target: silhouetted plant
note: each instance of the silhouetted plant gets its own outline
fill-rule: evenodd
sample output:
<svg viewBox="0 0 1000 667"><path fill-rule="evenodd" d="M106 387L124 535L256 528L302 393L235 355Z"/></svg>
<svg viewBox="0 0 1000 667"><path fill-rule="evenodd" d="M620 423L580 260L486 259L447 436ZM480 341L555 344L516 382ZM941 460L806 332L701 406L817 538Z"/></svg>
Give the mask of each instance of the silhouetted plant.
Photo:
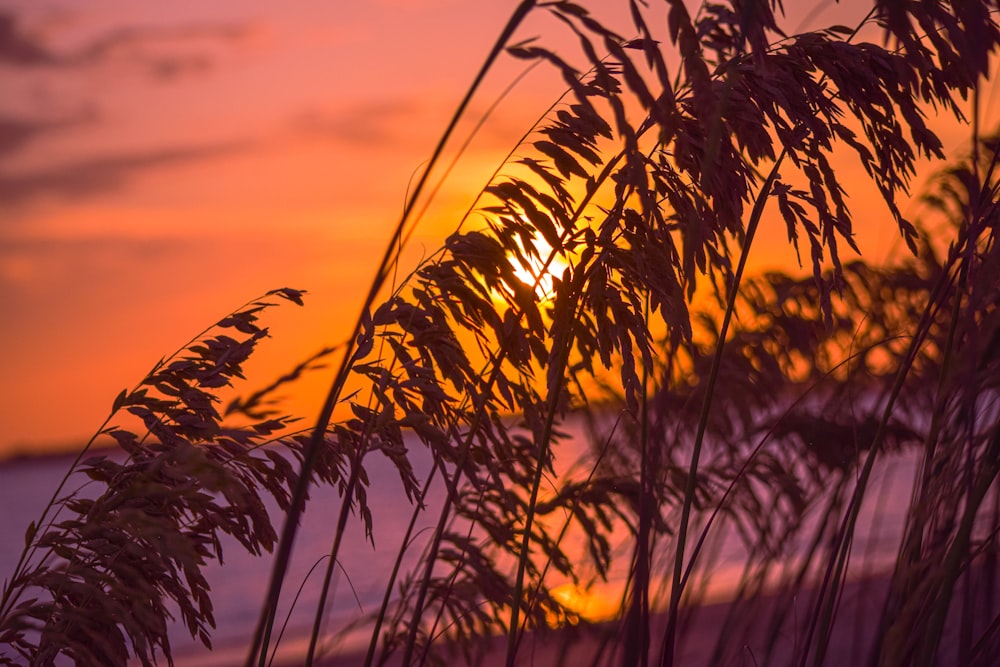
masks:
<svg viewBox="0 0 1000 667"><path fill-rule="evenodd" d="M0 655L2 664L17 664L17 655L35 665L53 665L63 655L80 665L125 665L130 655L150 666L161 656L173 664L167 629L175 610L186 629L208 647L214 620L209 585L202 571L207 561L224 559L219 536L230 535L251 554L270 551L277 539L263 497L273 497L281 509L287 509L295 472L296 441L290 438L282 450L264 446L292 422L266 405L267 392L259 392L244 402L234 402L225 414L242 413L241 423L228 425L219 406L219 392L242 378L242 366L268 331L257 323L260 313L274 304L270 296L302 304L302 292L280 288L233 312L176 355L160 361L134 389L121 392L98 436L112 437L125 457L103 453L84 459L81 452L40 519L26 531L24 552L4 590L0 611L0 641L17 653ZM315 356L281 381L291 381L322 355ZM113 422L129 415L135 418L139 428ZM82 479L88 480L62 496L64 487Z"/></svg>
<svg viewBox="0 0 1000 667"><path fill-rule="evenodd" d="M992 2L877 2L859 25L788 34L777 0L704 3L693 16L682 0L651 6L628 0L631 36L620 36L578 3L523 1L516 9L406 203L313 429L283 442L302 463L296 474L281 453L246 454L288 421L237 403L252 425L223 430L211 403L262 334L249 314L223 320L247 336L242 342L217 337L162 368L118 403L143 419L156 443L111 431L132 458L124 465L101 459L86 469L111 495L59 501L78 517L30 534L29 542L65 559L58 569L21 566L2 608L5 631L24 656L56 651L120 664L131 651L145 663L168 654L162 600L175 600L190 631L207 642L212 610L199 566L218 550L217 532L231 532L251 552L269 549L275 538L257 495L260 489L276 497L287 516L247 664L266 666L281 589L311 482L334 484L342 496L306 663L318 657L322 615L352 512L371 530L374 518L366 505L368 456L386 455L396 467L414 511L372 627L366 665L397 655L405 665L439 661L446 646L473 660L493 633L505 633L507 665L516 662L524 632L579 619L554 586L608 576L623 534L632 548L619 619L620 658L626 665L674 664L682 598L693 595L696 568L722 522L732 526L748 548L736 611L777 586L777 598L811 591L801 639L788 657L773 651L790 605L778 603L771 626L760 630L767 657L802 664L825 660L859 514L876 461L891 451L921 446L925 460L872 660L884 665L934 659L956 585L982 553L994 578L997 532L976 533L990 502L996 518L998 464L994 383L996 288L993 283L996 140L977 143L972 161L949 172L928 200L951 218L945 254L899 211L919 159L945 157L925 114L931 109L962 118L962 101L976 94L1000 39ZM560 73L569 90L484 187L474 211L484 222L470 229L471 215L399 285L388 286L440 155L483 77L505 48L515 58L547 63ZM856 251L848 195L834 165L835 150L852 155L876 185L914 259L885 268L841 260L842 243ZM758 226L770 218L782 223L795 250L807 250L808 277L743 277ZM595 424L621 413L583 474L560 474L570 416L588 411ZM579 54L559 54L537 41L510 44L523 19L543 12L577 38ZM106 525L116 540L177 538L149 562L107 557L88 531ZM148 583L142 596L156 613L127 621L116 614L138 598L116 596L116 585L140 574ZM996 622L961 639L961 659L986 659L999 634ZM140 521L118 527L120 504L147 491ZM426 479L417 479L407 447L419 442L434 462ZM48 590L53 602L14 607L29 585ZM422 543L414 535L418 514L436 512L434 528ZM731 658L735 634L721 633L716 659ZM693 308L699 289L714 296L721 309ZM882 29L883 45L856 40L862 29ZM419 566L404 573L405 552L420 548ZM74 623L90 630L82 646L66 630ZM655 610L666 612L661 638L653 635Z"/></svg>
<svg viewBox="0 0 1000 667"><path fill-rule="evenodd" d="M791 36L780 31L774 5L763 2L705 6L693 19L682 2L667 2L667 34L657 40L637 3L629 3L637 39L624 39L572 2L539 3L577 36L590 71L581 74L563 57L537 44L514 45L512 55L553 63L570 86L570 102L560 105L519 159L485 189L485 228L455 233L407 285L361 321L371 324L375 364L356 357L343 368L371 376L371 401L352 428L368 437L390 424L422 423L416 434L430 448L449 490L425 556L422 579L400 597L404 665L420 658L433 603L446 610L459 570L513 560L506 586L483 586L481 602L507 623L509 664L515 659L522 626L539 626L553 612L538 562L564 563L565 554L537 529L540 483L552 464L554 430L570 409L585 405L595 378L615 385L638 426L640 486L630 486L642 559L659 549L674 570L662 661L671 663L678 608L688 565L686 539L692 514L718 498L712 467L702 468L703 449L715 449L713 424L724 426L737 406L748 420L756 407L749 401L712 405L717 393L753 385L760 368L730 365L729 323L741 291L742 270L768 201L774 199L793 243L807 243L817 302L792 325L822 330L834 324L833 296L849 283L838 254L841 240L853 246L850 210L830 157L835 144L851 149L881 191L907 244L915 251L918 233L897 209L896 196L906 191L918 156L943 157L939 142L924 120L922 104L960 113L954 99L972 91L998 38L996 26L965 28L974 17L990 19L983 7L962 9L957 17L941 6L879 5L868 18L885 26L897 49L852 41L855 31L838 27ZM685 431L689 447L665 446L680 462L653 455L652 440L677 431L653 425L647 403L654 364L652 331L666 329L672 351L694 350L693 328L688 313L700 276L708 276L726 308L707 352L690 372L704 380ZM790 504L806 503L797 478L804 456L846 479L854 459L811 438L806 452L785 466L760 455L748 473L730 451L729 479L784 473ZM470 546L453 557L449 521L457 515L502 525L485 527L498 554L485 560ZM947 30L951 39L983 50L965 59L946 43L932 56L905 15L910 9L921 29ZM633 634L648 638L649 566L636 566ZM553 277L550 301L516 276L517 267L532 266L541 274L557 261L568 268ZM864 419L874 440L861 447L878 454L886 437L886 422L875 413ZM800 429L852 430L854 421L819 422L803 413ZM430 406L397 398L408 386L434 398ZM662 45L675 44L682 64L671 76ZM594 545L606 540L599 522L581 523ZM519 415L513 434L529 445L514 449L504 413ZM783 381L795 366L775 357L768 362ZM464 498L480 503L495 496L487 511L459 510ZM750 495L740 516L760 516L760 500ZM667 548L658 544L652 525L669 525ZM678 510L668 518L650 516L653 506ZM909 439L912 430L892 425L890 435ZM781 527L759 526L775 539L781 541ZM503 574L492 567L478 573L497 581ZM792 437L794 418L787 419L783 436ZM455 624L470 608L463 599ZM572 516L581 510L575 502L564 509ZM841 317L839 330L854 331Z"/></svg>

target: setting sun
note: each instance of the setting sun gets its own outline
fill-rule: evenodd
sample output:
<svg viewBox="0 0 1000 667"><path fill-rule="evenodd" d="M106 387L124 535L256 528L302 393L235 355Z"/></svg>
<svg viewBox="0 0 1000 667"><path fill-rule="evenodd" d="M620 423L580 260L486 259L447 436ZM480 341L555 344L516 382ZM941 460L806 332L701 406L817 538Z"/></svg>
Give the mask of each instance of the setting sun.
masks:
<svg viewBox="0 0 1000 667"><path fill-rule="evenodd" d="M613 592L609 590L609 586L594 586L586 589L569 582L553 588L551 592L553 597L570 612L577 615L581 620L592 623L606 621L614 617L619 607L620 601L614 598ZM565 623L565 619L560 619L553 616L549 619L550 624L556 626Z"/></svg>
<svg viewBox="0 0 1000 667"><path fill-rule="evenodd" d="M533 242L536 253L523 252L523 259L512 255L509 258L514 267L514 273L526 286L533 287L537 296L540 301L549 301L555 297L555 280L562 278L564 271L571 266L562 255L555 253L551 247L544 239L536 238Z"/></svg>

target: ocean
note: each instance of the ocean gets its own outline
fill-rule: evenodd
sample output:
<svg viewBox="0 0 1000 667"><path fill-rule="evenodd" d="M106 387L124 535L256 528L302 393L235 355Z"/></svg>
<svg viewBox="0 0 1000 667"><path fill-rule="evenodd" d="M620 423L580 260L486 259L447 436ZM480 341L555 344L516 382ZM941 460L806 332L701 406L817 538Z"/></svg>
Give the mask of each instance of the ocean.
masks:
<svg viewBox="0 0 1000 667"><path fill-rule="evenodd" d="M374 519L373 543L366 538L359 519L349 522L337 572L336 589L328 605L325 628L332 639L324 645L325 652L356 650L366 645L365 633L337 633L360 616L377 611L384 594L384 587L412 512L394 468L382 457L371 457L367 464L370 477L368 498ZM176 622L170 632L177 664L195 666L238 664L245 656L247 644L255 626L270 575L271 557L254 557L246 553L234 540L223 540L224 564L212 563L207 568L215 611L214 651L208 652ZM286 659L303 654L313 620L341 499L334 488L315 487L301 526L283 593L284 603L278 614L279 624L288 619L278 654ZM30 458L0 464L0 564L0 577L9 577L20 555L28 522L36 520L67 469L71 458ZM886 571L892 564L910 494L916 457L897 457L878 471L860 521L861 529L854 542L853 569L868 574ZM738 579L744 555L737 535L731 530L725 534L711 578L713 599L723 599ZM621 593L627 570L618 570L591 593L611 600ZM421 514L416 534L426 536L436 520L436 511ZM427 474L427 461L416 461L418 478ZM277 532L281 530L279 513L272 507ZM411 549L411 564L420 547ZM298 593L298 598L292 608L288 601ZM71 480L67 490L79 484ZM419 448L410 449L419 456Z"/></svg>

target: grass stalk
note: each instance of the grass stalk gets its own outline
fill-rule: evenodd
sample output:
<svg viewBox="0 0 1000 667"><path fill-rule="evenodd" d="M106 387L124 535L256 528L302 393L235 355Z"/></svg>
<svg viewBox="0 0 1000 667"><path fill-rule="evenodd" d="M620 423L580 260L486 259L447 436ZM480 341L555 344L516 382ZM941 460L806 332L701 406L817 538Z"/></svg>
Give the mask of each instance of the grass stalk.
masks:
<svg viewBox="0 0 1000 667"><path fill-rule="evenodd" d="M352 346L347 349L324 403L304 455L301 470L276 554L266 597L245 665L251 667L256 661L259 667L264 667L282 583L286 574L300 518L303 511L313 469L325 444L325 434L346 382L354 358ZM411 213L446 145L475 93L512 34L535 4L535 0L522 0L491 50L479 72L452 117L404 209L401 218L394 231L362 308L363 315L370 311L387 278L390 268L394 266ZM350 340L356 341L361 333L365 315L357 319ZM353 486L345 489L345 500L353 494Z"/></svg>
<svg viewBox="0 0 1000 667"><path fill-rule="evenodd" d="M625 622L625 634L623 664L627 667L647 667L649 659L650 627L649 606L650 549L653 490L649 467L649 371L644 366L642 376L642 393L640 397L639 488L638 526L634 559L634 577L632 583L632 600ZM649 299L647 294L645 305L645 319L649 327Z"/></svg>
<svg viewBox="0 0 1000 667"><path fill-rule="evenodd" d="M700 456L723 352L731 318L734 312L739 288L751 247L771 189L778 176L778 170L786 155L783 151L773 165L757 196L747 225L747 229L738 265L730 286L725 310L718 337L712 366L710 371L693 446L679 524L677 532L670 600L661 656L661 667L673 667L678 616L682 587L686 538L695 495Z"/></svg>
<svg viewBox="0 0 1000 667"><path fill-rule="evenodd" d="M480 392L480 404L474 407L473 420L469 425L467 437L463 438L458 454L459 463L455 473L449 481L447 495L442 507L427 561L424 565L424 571L413 614L413 618L403 659L403 666L409 666L416 640L417 622L422 613L437 553L451 509L456 499L461 468L470 450L473 438L483 417L485 407L486 395L496 383L501 367L509 352L506 342L500 341L492 370ZM609 178L618 162L623 158L623 154L619 153L608 161L597 178L589 184L586 194L577 207L568 229L572 227L582 214L603 183ZM512 623L511 627L516 629L517 625ZM518 603L515 597L515 610Z"/></svg>
<svg viewBox="0 0 1000 667"><path fill-rule="evenodd" d="M817 662L821 660L829 637L836 606L837 596L830 593L830 585L841 586L845 572L852 538L866 487L874 467L875 460L883 445L887 426L908 374L920 349L926 341L938 308L938 298L932 297L912 338L906 354L895 375L895 379L889 394L870 447L856 481L852 497L837 535L833 556L830 560L817 594L818 599L816 612L812 614L799 665L805 667L813 637L818 623L821 627L821 646L816 655ZM944 271L932 293L939 297L950 284L949 271Z"/></svg>
<svg viewBox="0 0 1000 667"><path fill-rule="evenodd" d="M553 357L547 370L549 388L546 420L542 432L535 436L538 452L525 520L512 598L510 626L508 632L506 662L507 667L514 667L517 651L517 639L519 631L519 614L523 599L525 570L530 556L531 535L541 482L547 462L550 457L550 445L555 415L560 395L558 388L566 368L571 350L573 337L570 330L562 340L553 341ZM557 380L556 385L552 383L553 378Z"/></svg>
<svg viewBox="0 0 1000 667"><path fill-rule="evenodd" d="M416 504L411 513L411 517L387 583L385 592L379 611L376 615L365 661L365 666L370 666L374 660L378 639L392 596L392 591L402 566L402 562L418 517L424 509L422 502ZM523 145L530 133L535 130L565 96L565 91L536 121L531 128L522 135L515 145L500 162L487 181L492 183L499 174L503 165L507 164L518 146ZM478 132L500 103L513 89L516 84L538 63L536 62L518 76L516 80L504 90L498 99L494 101L477 124L470 136L461 147L460 154L467 148L473 135ZM436 474L440 468L440 463L436 458L421 492L421 498L425 497ZM460 226L469 218L483 194L482 189L476 199L462 217ZM454 168L455 161L449 167L446 174ZM502 362L502 358L495 362L495 366ZM491 382L486 386L492 386ZM470 397L465 395L466 400Z"/></svg>

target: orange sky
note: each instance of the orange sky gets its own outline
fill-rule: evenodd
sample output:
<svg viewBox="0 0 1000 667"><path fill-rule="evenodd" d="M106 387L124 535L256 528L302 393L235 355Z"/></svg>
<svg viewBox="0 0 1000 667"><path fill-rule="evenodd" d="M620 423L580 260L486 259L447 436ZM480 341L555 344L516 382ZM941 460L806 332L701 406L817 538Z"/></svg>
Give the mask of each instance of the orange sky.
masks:
<svg viewBox="0 0 1000 667"><path fill-rule="evenodd" d="M126 0L0 0L0 274L0 453L82 442L100 425L117 391L133 385L160 358L236 306L270 289L287 286L309 290L306 308L282 307L248 388L259 386L321 346L338 342L348 331L402 204L408 180L426 158L517 0L375 0L367 2L203 2L137 3ZM515 139L562 90L551 73L534 73L495 115L463 159L414 243L414 253L432 249ZM507 60L489 80L472 113L485 109L523 66ZM891 229L870 224L857 215L864 248L883 253L893 237ZM788 255L767 250L784 246L779 225L760 242L764 264ZM842 3L834 9L845 23L864 13L854 4ZM546 34L549 24L529 24L519 37ZM967 135L946 133L945 143Z"/></svg>

